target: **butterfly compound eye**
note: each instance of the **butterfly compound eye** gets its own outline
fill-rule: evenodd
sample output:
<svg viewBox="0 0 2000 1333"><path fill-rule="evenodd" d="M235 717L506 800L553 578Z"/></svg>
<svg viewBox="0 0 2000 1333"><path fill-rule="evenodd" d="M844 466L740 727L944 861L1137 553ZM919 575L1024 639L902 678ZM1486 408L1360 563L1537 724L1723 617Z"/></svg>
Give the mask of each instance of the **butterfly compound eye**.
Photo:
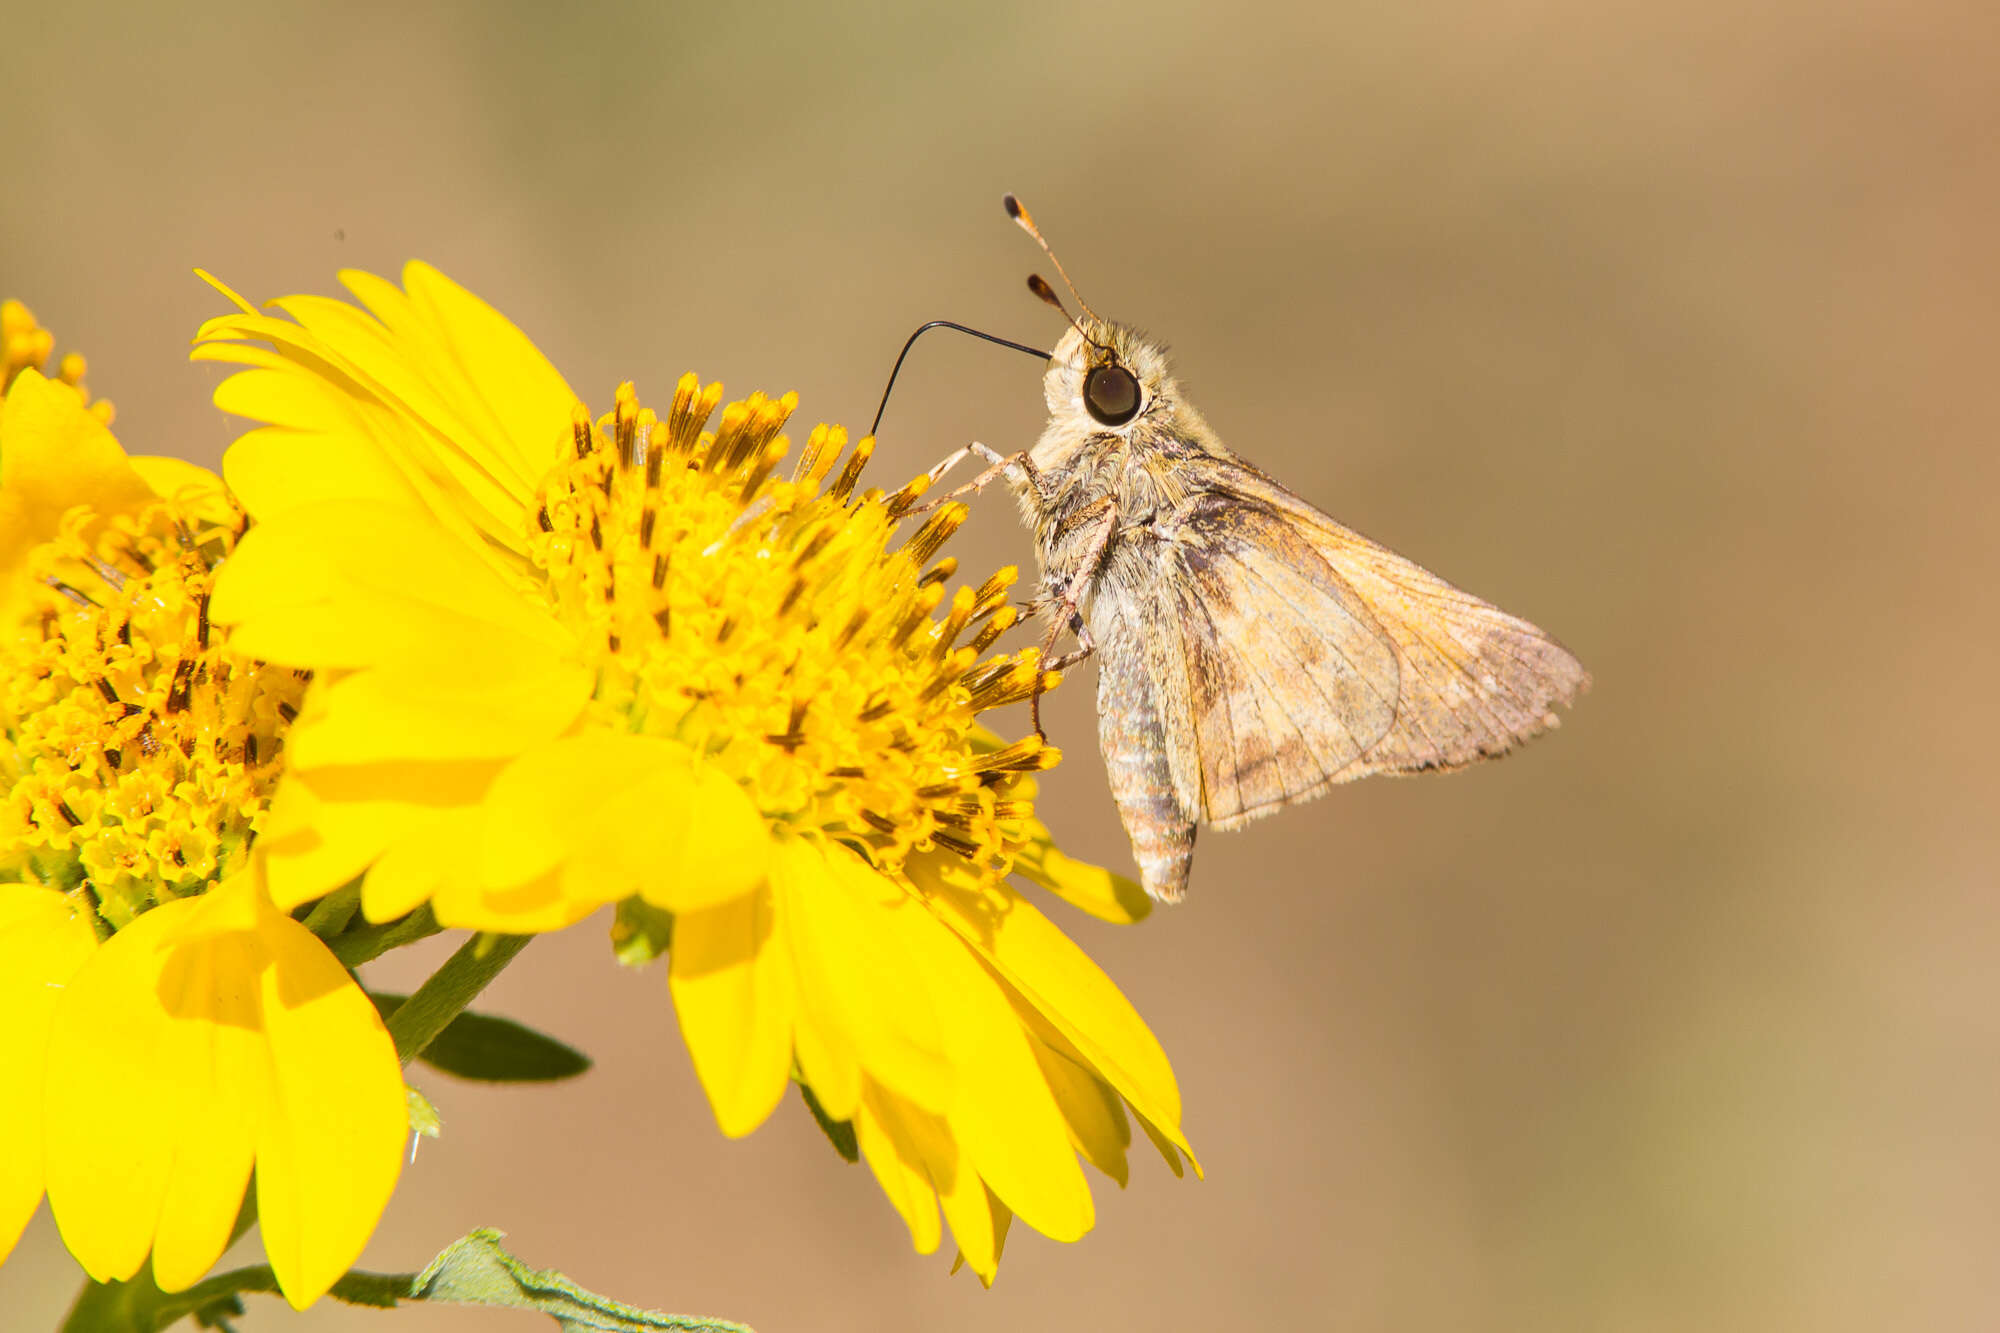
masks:
<svg viewBox="0 0 2000 1333"><path fill-rule="evenodd" d="M1085 381L1083 394L1086 407L1092 417L1100 423L1110 426L1122 425L1135 417L1140 405L1140 390L1136 378L1124 367L1113 364L1099 367L1089 373Z"/></svg>

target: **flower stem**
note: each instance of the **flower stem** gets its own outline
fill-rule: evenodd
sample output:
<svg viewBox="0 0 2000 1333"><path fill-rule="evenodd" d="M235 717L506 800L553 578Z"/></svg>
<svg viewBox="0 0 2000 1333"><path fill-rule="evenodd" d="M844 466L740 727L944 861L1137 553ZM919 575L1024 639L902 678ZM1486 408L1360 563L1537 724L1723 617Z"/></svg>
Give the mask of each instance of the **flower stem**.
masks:
<svg viewBox="0 0 2000 1333"><path fill-rule="evenodd" d="M344 966L353 969L389 951L435 934L441 930L426 903L402 918L379 925L349 929L327 941L328 948Z"/></svg>
<svg viewBox="0 0 2000 1333"><path fill-rule="evenodd" d="M535 936L531 935L476 934L459 948L451 958L385 1020L401 1062L408 1064L492 981Z"/></svg>

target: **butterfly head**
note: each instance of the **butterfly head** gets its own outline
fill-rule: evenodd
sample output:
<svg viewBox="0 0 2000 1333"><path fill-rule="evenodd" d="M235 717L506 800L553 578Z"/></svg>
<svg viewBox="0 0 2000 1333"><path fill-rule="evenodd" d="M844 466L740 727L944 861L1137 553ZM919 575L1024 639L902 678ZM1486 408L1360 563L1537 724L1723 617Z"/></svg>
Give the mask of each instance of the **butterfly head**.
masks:
<svg viewBox="0 0 2000 1333"><path fill-rule="evenodd" d="M1164 348L1128 327L1088 317L1074 324L1056 345L1044 381L1045 398L1052 416L1086 419L1095 432L1125 434L1146 417L1170 413L1177 396Z"/></svg>
<svg viewBox="0 0 2000 1333"><path fill-rule="evenodd" d="M1031 236L1048 257L1080 308L1074 317L1048 282L1037 273L1027 280L1032 294L1059 312L1070 326L1052 353L1044 382L1045 399L1051 414L1050 430L1036 450L1038 465L1105 435L1138 442L1169 453L1180 452L1187 441L1207 435L1198 415L1182 398L1170 373L1165 347L1130 327L1104 320L1085 302L1026 209L1010 193L1003 201L1008 215Z"/></svg>

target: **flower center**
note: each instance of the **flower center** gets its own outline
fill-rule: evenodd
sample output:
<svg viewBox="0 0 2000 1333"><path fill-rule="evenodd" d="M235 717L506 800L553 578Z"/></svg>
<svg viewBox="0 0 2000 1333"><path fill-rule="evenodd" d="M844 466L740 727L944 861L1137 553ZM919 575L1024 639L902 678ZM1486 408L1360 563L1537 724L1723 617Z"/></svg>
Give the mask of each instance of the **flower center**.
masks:
<svg viewBox="0 0 2000 1333"><path fill-rule="evenodd" d="M571 451L540 488L532 555L547 575L557 609L596 663L595 722L688 743L739 781L778 831L821 832L863 849L883 868L896 869L911 851L941 846L998 873L1007 869L1030 810L1015 792L1023 776L1053 766L1060 753L1034 736L997 750L976 723L977 715L1054 685L1034 650L981 659L1019 615L1005 597L1018 575L1012 567L944 596L957 561L929 562L967 514L960 503L939 507L905 542L890 548L899 521L928 483L924 477L891 496L855 489L874 442L866 438L841 462L847 435L839 427L817 426L788 479L774 475L790 444L780 431L796 400L756 396L724 407L715 432L705 431L722 391L687 375L664 422L621 385L613 412L594 425L579 408Z"/></svg>
<svg viewBox="0 0 2000 1333"><path fill-rule="evenodd" d="M30 555L45 590L36 607L0 637L0 844L0 878L23 877L69 891L87 886L105 923L120 928L157 901L200 891L239 866L264 813L279 771L280 732L296 711L309 675L245 660L228 652L206 618L214 566L232 549L240 529L233 523L214 523L163 500L133 514L101 520L82 507L66 514L61 534Z"/></svg>

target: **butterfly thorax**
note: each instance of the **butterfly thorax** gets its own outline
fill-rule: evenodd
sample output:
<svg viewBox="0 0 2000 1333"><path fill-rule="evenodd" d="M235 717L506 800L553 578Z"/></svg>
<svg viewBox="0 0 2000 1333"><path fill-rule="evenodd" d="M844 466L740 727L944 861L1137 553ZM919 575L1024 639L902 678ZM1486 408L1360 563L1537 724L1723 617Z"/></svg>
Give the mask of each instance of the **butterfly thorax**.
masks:
<svg viewBox="0 0 2000 1333"><path fill-rule="evenodd" d="M1087 585L1102 566L1122 564L1129 548L1146 543L1149 532L1170 520L1201 491L1206 460L1233 457L1180 393L1161 346L1126 326L1086 320L1082 330L1073 329L1058 343L1043 385L1051 417L1029 456L1033 474L1010 477L1036 541L1045 579L1053 593L1069 585ZM1108 362L1128 369L1141 385L1140 410L1128 421L1112 425L1096 419L1085 400L1086 376Z"/></svg>

